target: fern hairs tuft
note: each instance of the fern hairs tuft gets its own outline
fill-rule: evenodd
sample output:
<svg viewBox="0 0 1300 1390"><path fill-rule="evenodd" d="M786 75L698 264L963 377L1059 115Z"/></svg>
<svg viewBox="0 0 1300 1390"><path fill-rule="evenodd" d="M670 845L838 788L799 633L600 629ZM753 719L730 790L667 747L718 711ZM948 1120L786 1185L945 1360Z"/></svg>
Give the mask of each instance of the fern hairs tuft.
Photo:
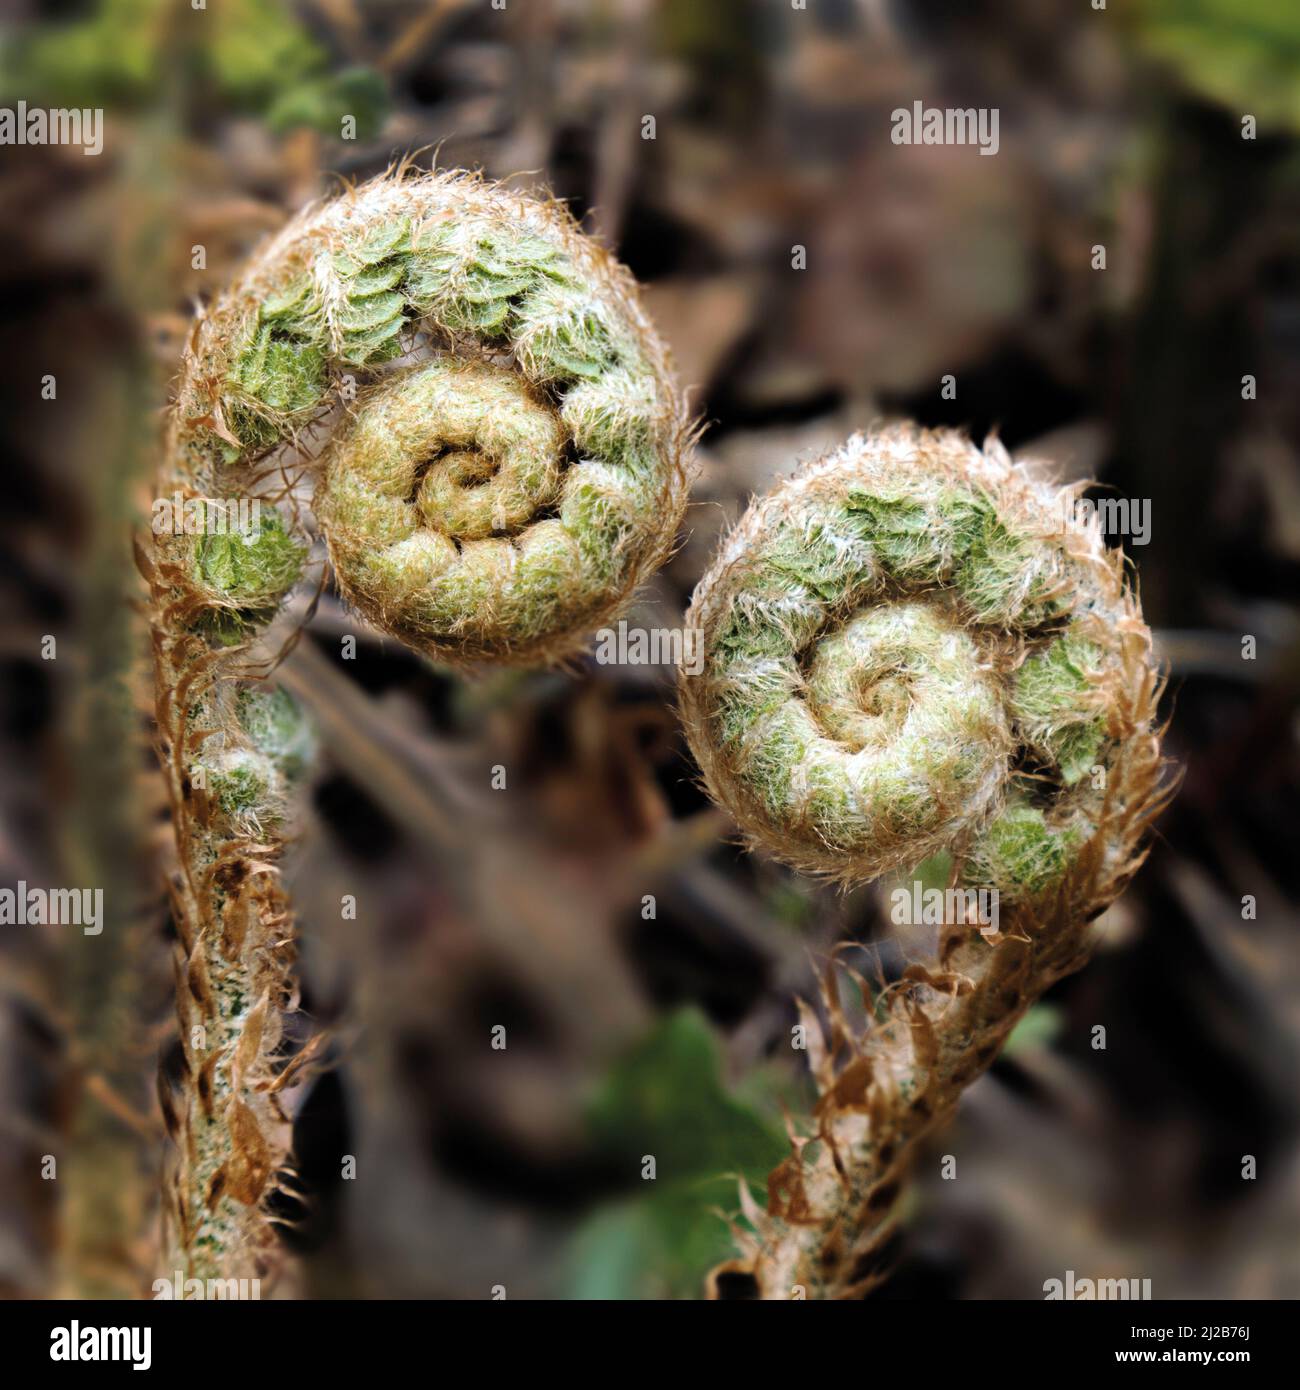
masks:
<svg viewBox="0 0 1300 1390"><path fill-rule="evenodd" d="M710 795L733 815L749 842L799 870L849 885L912 870L944 851L951 887L999 894L998 932L960 921L940 927L935 959L911 966L877 998L866 1036L855 1036L839 1009L833 972L824 990L832 1037L805 1011L819 1099L813 1132L771 1176L766 1213L749 1202L741 1258L713 1274L711 1291L771 1298L857 1296L883 1279L896 1199L918 1140L952 1111L963 1089L993 1061L1017 1020L1049 986L1087 961L1095 921L1143 860L1142 835L1167 798L1155 715L1161 684L1145 622L1119 552L1107 549L1097 523L1067 523L1076 489L1054 487L991 441L981 450L959 434L896 426L853 438L752 503L698 587L686 621L703 632L703 671L679 680L683 721Z"/></svg>
<svg viewBox="0 0 1300 1390"><path fill-rule="evenodd" d="M291 1057L293 918L278 867L293 814L294 790L313 754L311 730L286 693L264 682L293 634L276 620L308 565L316 518L340 591L373 625L444 664L549 665L575 655L590 632L613 618L669 552L685 502L692 424L630 275L554 202L523 196L464 172L416 175L406 166L304 211L267 244L193 329L169 421L159 493L215 514L219 497L257 500L257 519L243 532L155 533L140 562L151 588L159 753L168 781L179 861L171 892L181 950L177 988L183 1058L161 1078L163 1111L175 1143L165 1214L176 1267L195 1277L256 1276L277 1266L267 1202L287 1176L289 1123L281 1099L306 1054Z"/></svg>

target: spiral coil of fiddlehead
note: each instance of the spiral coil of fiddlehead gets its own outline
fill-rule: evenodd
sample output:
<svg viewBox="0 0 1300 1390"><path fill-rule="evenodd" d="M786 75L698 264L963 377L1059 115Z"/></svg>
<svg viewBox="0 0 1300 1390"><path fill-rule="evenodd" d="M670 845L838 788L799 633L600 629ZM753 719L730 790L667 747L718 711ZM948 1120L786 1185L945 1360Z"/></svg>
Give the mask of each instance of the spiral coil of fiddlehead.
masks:
<svg viewBox="0 0 1300 1390"><path fill-rule="evenodd" d="M296 783L311 755L311 735L286 693L253 682L279 655L272 625L306 567L312 534L307 493L341 592L375 626L444 663L550 664L572 655L668 554L684 504L691 428L666 358L625 269L581 233L564 209L458 172L415 176L405 167L300 214L261 251L194 329L171 410L160 493L183 499L199 523L157 535L140 559L152 593L159 752L167 775L180 862L171 890L183 957L177 985L184 1062L159 1090L175 1147L167 1205L173 1247L186 1270L202 1278L259 1274L275 1264L266 1211L288 1157L285 1022L294 1005L292 909L278 874ZM259 504L238 532L204 524L231 498Z"/></svg>
<svg viewBox="0 0 1300 1390"><path fill-rule="evenodd" d="M546 663L573 653L665 558L684 505L690 426L665 356L624 269L579 231L561 206L507 192L468 174L383 179L303 215L274 241L200 327L179 397L172 447L192 477L226 476L303 433L337 399L343 415L319 463L314 504L341 590L369 620L410 645L448 662ZM428 360L412 363L409 349L427 348ZM354 390L360 371L374 379Z"/></svg>
<svg viewBox="0 0 1300 1390"><path fill-rule="evenodd" d="M1124 753L1122 712L1136 671L1151 665L1149 636L1119 566L1095 529L1068 527L1070 494L1036 483L995 445L981 452L957 436L898 429L855 439L753 505L698 588L687 622L703 629L706 655L703 674L682 681L682 698L692 745L711 791L756 842L797 867L851 883L917 864L941 849L960 849L968 884L998 888L1007 899L1029 899L1059 887L1102 816L1109 764Z"/></svg>
<svg viewBox="0 0 1300 1390"><path fill-rule="evenodd" d="M993 441L980 450L958 434L898 426L854 438L753 502L696 590L687 621L703 632L703 671L680 678L680 698L689 741L711 796L730 811L752 845L803 871L850 885L912 868L946 850L954 888L998 893L1001 929L992 936L967 919L946 922L934 961L913 966L875 1001L876 1023L861 1037L848 1028L828 985L831 1038L810 1044L819 1091L813 1160L797 1153L772 1175L767 1213L752 1210L744 1257L714 1276L715 1292L737 1284L766 1298L859 1293L878 1279L902 1172L920 1135L952 1109L963 1088L991 1062L1019 1016L1053 981L1084 963L1091 943L1089 926L1141 863L1140 837L1165 798L1154 718L1160 684L1150 636L1118 551L1108 550L1096 523L1075 522L1072 491L1043 481Z"/></svg>

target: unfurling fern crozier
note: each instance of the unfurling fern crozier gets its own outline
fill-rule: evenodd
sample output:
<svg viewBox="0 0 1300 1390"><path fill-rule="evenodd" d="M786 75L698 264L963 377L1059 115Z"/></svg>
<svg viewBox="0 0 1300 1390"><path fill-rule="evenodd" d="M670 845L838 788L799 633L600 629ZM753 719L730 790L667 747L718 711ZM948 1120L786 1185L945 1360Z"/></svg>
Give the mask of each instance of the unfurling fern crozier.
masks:
<svg viewBox="0 0 1300 1390"><path fill-rule="evenodd" d="M317 467L314 505L341 590L374 625L446 662L542 664L571 655L666 557L685 503L689 421L662 347L623 268L577 228L561 205L517 195L466 174L383 179L302 215L267 248L201 326L176 411L173 448L192 477L247 464L291 439L336 404L341 416Z"/></svg>
<svg viewBox="0 0 1300 1390"><path fill-rule="evenodd" d="M208 527L156 536L142 560L152 596L160 757L168 779L179 859L172 900L182 954L177 982L184 1064L168 1073L160 1094L175 1145L166 1206L172 1250L188 1276L256 1276L276 1264L267 1206L285 1171L289 1130L280 1095L296 1064L287 1057L285 1023L294 1001L292 908L279 880L279 862L312 737L286 694L255 679L273 668L284 641L269 632L307 565L316 519L339 591L375 627L449 665L557 663L579 650L590 632L614 616L670 550L685 501L690 425L663 348L641 309L631 277L554 203L514 194L468 174L409 176L405 168L302 213L258 255L195 327L171 412L160 495L183 495L202 512L229 498L258 501L257 515L239 535Z"/></svg>
<svg viewBox="0 0 1300 1390"><path fill-rule="evenodd" d="M876 1005L881 1022L860 1039L846 1033L834 1008L832 1047L816 1054L820 1102L814 1161L795 1156L773 1175L768 1214L756 1220L745 1258L724 1272L770 1297L858 1292L875 1282L902 1170L919 1136L951 1109L964 1086L989 1064L1025 1008L1051 984L1087 959L1092 922L1136 870L1142 833L1161 803L1159 739L1153 723L1160 682L1146 625L1118 551L1108 550L1095 523L1074 523L1071 491L1043 481L993 442L981 450L957 434L899 426L861 437L800 470L750 507L698 588L687 621L703 631L704 669L680 682L687 734L711 796L730 811L750 842L798 869L850 885L915 869L941 851L951 855L953 885L998 893L1000 932L990 940L966 922L946 926L934 962L915 965Z"/></svg>

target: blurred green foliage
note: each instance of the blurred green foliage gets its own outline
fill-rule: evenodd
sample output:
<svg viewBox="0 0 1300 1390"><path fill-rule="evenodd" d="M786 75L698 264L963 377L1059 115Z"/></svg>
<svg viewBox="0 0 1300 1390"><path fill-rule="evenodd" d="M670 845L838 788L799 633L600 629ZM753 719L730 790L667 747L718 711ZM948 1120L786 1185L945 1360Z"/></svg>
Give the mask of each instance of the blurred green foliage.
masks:
<svg viewBox="0 0 1300 1390"><path fill-rule="evenodd" d="M1002 1055L1009 1057L1025 1052L1046 1049L1058 1037L1064 1024L1064 1015L1060 1008L1052 1004L1038 1003L1031 1007L1020 1021L1016 1024L1004 1045Z"/></svg>
<svg viewBox="0 0 1300 1390"><path fill-rule="evenodd" d="M236 109L265 117L274 131L305 125L337 137L343 115L354 116L361 139L377 132L389 107L386 81L373 70L353 67L331 72L329 55L284 0L219 0L200 10L168 0L99 0L82 19L5 32L0 42L0 91L8 101L21 98L50 105L138 109L157 101L172 70L180 64L188 87L207 85L219 100Z"/></svg>
<svg viewBox="0 0 1300 1390"><path fill-rule="evenodd" d="M1300 130L1300 4L1295 0L1141 0L1137 23L1138 45L1151 56L1171 64L1187 87L1239 115L1254 115L1260 126Z"/></svg>
<svg viewBox="0 0 1300 1390"><path fill-rule="evenodd" d="M735 1255L735 1246L720 1212L736 1210L739 1174L761 1191L772 1168L789 1154L789 1142L777 1117L780 1098L773 1078L760 1071L748 1078L746 1093L729 1093L721 1082L718 1040L701 1012L689 1007L668 1016L613 1066L588 1110L588 1126L595 1148L644 1187L644 1193L600 1205L581 1226L568 1251L563 1296L587 1299L698 1297L703 1278L712 1266ZM1005 1055L1049 1046L1062 1028L1061 1010L1039 1003L1030 1009L1006 1041ZM947 883L949 863L937 859L922 866L935 883ZM655 1159L655 1178L642 1178L642 1163L648 1155Z"/></svg>
<svg viewBox="0 0 1300 1390"><path fill-rule="evenodd" d="M369 68L354 67L303 81L283 92L266 110L267 125L274 131L279 132L303 126L338 136L341 115L350 114L355 118L357 135L366 137L378 131L388 110L389 100L387 84L381 75Z"/></svg>
<svg viewBox="0 0 1300 1390"><path fill-rule="evenodd" d="M789 1150L788 1140L772 1115L776 1107L770 1094L752 1103L723 1089L717 1041L706 1019L696 1009L684 1009L667 1017L610 1071L588 1114L595 1146L645 1187L645 1194L600 1207L579 1230L571 1251L565 1296L596 1299L671 1296L696 1297L708 1268L735 1253L729 1232L718 1211L737 1207L737 1174L759 1184ZM656 1177L641 1179L644 1157L655 1157Z"/></svg>
<svg viewBox="0 0 1300 1390"><path fill-rule="evenodd" d="M800 929L807 927L815 910L815 903L806 883L792 880L776 879L767 884L763 897L765 905L774 919L791 928Z"/></svg>

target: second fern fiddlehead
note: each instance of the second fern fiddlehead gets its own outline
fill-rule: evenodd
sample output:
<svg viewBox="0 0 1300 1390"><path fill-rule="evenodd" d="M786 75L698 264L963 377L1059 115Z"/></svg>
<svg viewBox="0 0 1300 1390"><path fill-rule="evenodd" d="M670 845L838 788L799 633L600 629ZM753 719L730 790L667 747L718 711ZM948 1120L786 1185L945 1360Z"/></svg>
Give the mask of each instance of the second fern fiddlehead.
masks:
<svg viewBox="0 0 1300 1390"><path fill-rule="evenodd" d="M1045 988L1087 959L1089 926L1140 863L1139 837L1161 803L1159 742L1153 723L1159 684L1148 631L1116 551L1108 551L1095 524L1072 524L1069 493L1037 480L994 443L981 450L954 434L896 428L860 437L804 469L751 506L697 590L687 622L703 629L704 671L681 679L681 700L689 739L711 795L731 812L750 840L797 868L851 884L915 866L942 849L951 852L954 886L999 893L1001 930L990 939L974 921L951 921L943 928L935 962L915 966L876 1002L878 1023L862 1038L851 1036L834 1006L831 1048L813 1052L820 1092L814 1160L796 1154L772 1176L767 1215L756 1214L746 1257L720 1273L766 1297L853 1294L876 1280L903 1169L918 1138L953 1107L962 1089L993 1060L1014 1023Z"/></svg>
<svg viewBox="0 0 1300 1390"><path fill-rule="evenodd" d="M179 859L172 900L183 956L177 978L184 1064L161 1090L175 1149L167 1207L176 1260L197 1278L257 1275L275 1264L266 1206L287 1157L288 1124L278 1097L296 1064L283 1056L284 1016L293 1007L293 917L278 874L293 792L311 743L287 695L251 684L279 654L267 630L301 576L311 537L301 482L308 481L340 590L371 622L409 645L448 663L546 664L574 653L668 554L685 501L689 424L662 347L640 307L630 275L580 232L561 206L514 194L463 173L407 177L404 169L302 213L260 253L195 328L171 413L160 494L181 499L201 524L158 534L141 564L151 585L160 755L168 779ZM203 525L219 498L258 502L256 518L236 534Z"/></svg>

